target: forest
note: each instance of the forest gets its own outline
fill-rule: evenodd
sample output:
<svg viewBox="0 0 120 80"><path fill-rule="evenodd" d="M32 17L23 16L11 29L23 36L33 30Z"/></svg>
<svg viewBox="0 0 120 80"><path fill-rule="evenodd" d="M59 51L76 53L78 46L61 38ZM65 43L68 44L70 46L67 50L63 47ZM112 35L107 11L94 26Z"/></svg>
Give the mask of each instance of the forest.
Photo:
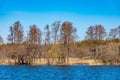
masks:
<svg viewBox="0 0 120 80"><path fill-rule="evenodd" d="M15 21L9 28L9 34L7 38L8 42L6 43L2 43L4 42L1 34L0 39L0 63L2 63L2 60L8 60L8 64L26 64L33 65L37 61L42 64L42 60L46 60L46 64L60 64L69 63L70 58L88 59L92 59L95 61L100 60L102 63L107 64L120 64L120 26L110 29L109 33L108 31L107 33L106 30L104 26L100 24L89 26L88 25L88 29L86 31L86 35L84 40L78 41L77 39L79 34L76 34L77 30L77 29L72 26L74 26L72 22L66 21L61 23L60 21L56 21L49 25L48 24L44 27L44 31L42 32L40 28L36 25L35 24L31 25L30 25L29 29L26 34L27 34L25 37L25 33L24 28L20 22L21 21Z"/></svg>

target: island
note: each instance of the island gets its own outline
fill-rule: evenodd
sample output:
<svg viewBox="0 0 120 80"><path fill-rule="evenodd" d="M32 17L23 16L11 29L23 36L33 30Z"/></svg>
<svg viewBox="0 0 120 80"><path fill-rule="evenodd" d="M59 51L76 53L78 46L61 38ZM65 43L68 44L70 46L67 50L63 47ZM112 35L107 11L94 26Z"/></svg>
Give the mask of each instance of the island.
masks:
<svg viewBox="0 0 120 80"><path fill-rule="evenodd" d="M65 21L61 23L60 21L56 21L49 25L47 24L44 29L44 32L42 32L38 26L34 24L29 26L29 32L28 30L25 36L23 25L19 22L21 21L16 21L14 24L9 27L9 33L7 38L8 42L7 43L3 43L3 39L1 35L0 38L0 65L23 65L23 64L35 66L36 65L76 65L80 64L85 65L120 65L120 26L119 26L116 28L111 29L109 33L107 32L103 25L99 24L98 24L94 26L89 26L86 32L86 35L84 40L78 40L77 33L76 35L77 30L79 32L73 25L73 23L69 21Z"/></svg>

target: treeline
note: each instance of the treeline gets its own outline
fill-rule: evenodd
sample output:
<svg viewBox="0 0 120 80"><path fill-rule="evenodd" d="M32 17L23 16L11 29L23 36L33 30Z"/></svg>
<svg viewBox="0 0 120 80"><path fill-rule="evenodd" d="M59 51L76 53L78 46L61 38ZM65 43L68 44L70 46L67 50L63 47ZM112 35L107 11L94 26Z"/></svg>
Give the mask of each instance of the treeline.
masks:
<svg viewBox="0 0 120 80"><path fill-rule="evenodd" d="M66 21L62 23L59 21L54 22L51 26L49 25L47 25L44 27L45 33L42 32L38 26L34 24L29 27L29 31L27 31L27 36L24 35L24 29L20 21L16 21L14 24L9 27L9 34L7 38L9 43L3 44L3 40L1 36L0 37L0 59L3 59L14 60L15 64L27 64L34 65L36 60L40 62L41 62L42 59L46 59L46 64L60 64L67 63L69 62L69 58L75 58L88 59L101 60L103 63L108 64L106 63L113 64L119 64L120 62L120 26L119 26L116 28L111 29L109 33L107 33L104 27L105 26L99 25L91 26L87 29L86 33L85 40L81 41L76 41L77 37L76 33L77 29L72 26L74 25L70 22Z"/></svg>

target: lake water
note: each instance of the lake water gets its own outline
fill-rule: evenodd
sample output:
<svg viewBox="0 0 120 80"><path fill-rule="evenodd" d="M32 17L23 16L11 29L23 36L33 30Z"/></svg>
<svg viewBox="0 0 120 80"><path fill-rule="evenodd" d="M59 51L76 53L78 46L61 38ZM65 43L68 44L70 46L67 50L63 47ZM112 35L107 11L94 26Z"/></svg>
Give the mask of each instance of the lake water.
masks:
<svg viewBox="0 0 120 80"><path fill-rule="evenodd" d="M82 65L72 66L30 66L24 65L21 65L17 66L0 66L0 80L120 80L120 66L86 66Z"/></svg>

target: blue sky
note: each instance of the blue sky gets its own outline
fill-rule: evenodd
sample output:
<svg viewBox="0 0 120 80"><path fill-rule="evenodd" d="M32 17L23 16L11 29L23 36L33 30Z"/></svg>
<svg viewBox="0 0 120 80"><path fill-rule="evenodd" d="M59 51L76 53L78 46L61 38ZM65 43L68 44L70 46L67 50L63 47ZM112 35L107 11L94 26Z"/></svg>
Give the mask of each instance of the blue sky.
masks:
<svg viewBox="0 0 120 80"><path fill-rule="evenodd" d="M7 36L9 33L9 26L11 26L15 21L19 20L23 26L24 28L24 32L28 31L30 25L35 24L44 32L43 30L45 25L47 24L51 25L54 21L62 21L60 22L66 21L70 21L72 22L74 27L77 28L77 34L79 37L78 41L79 40L83 40L87 29L90 25L102 24L108 32L111 28L112 28L116 27L120 25L120 4L119 6L120 0L0 0L0 34L4 39L5 42L7 42Z"/></svg>

